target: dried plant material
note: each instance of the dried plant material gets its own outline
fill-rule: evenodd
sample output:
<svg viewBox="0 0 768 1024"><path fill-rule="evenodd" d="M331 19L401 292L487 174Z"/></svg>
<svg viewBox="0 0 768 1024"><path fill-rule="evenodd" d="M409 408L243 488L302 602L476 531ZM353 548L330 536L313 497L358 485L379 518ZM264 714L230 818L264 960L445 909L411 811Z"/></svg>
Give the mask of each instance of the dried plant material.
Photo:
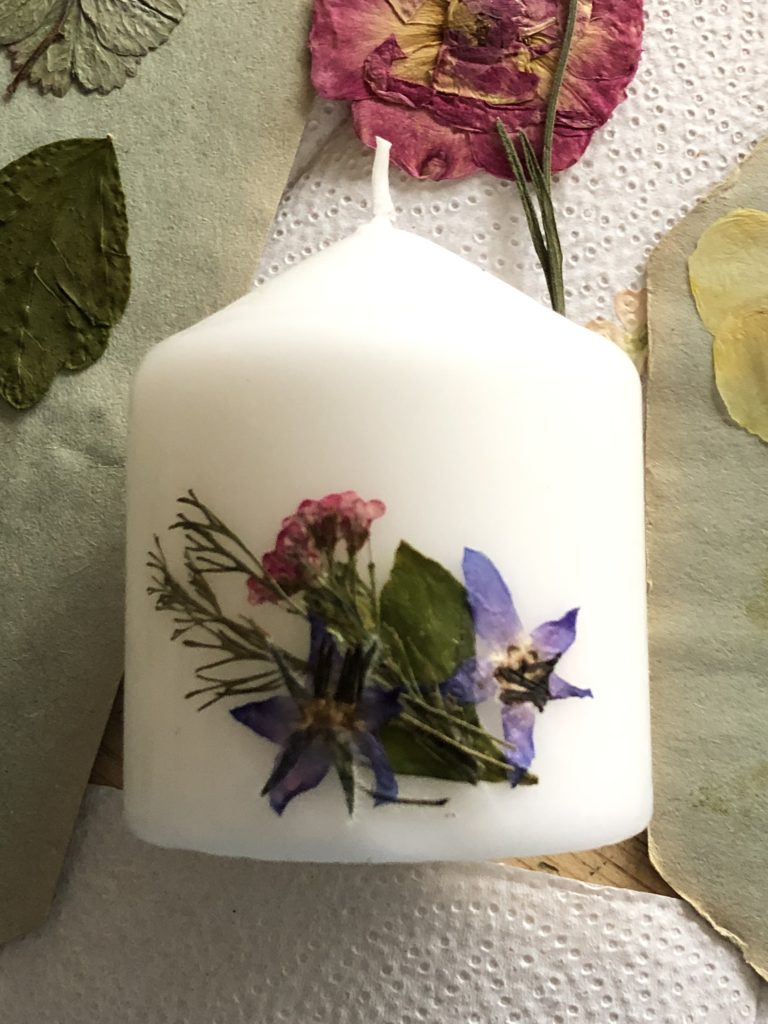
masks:
<svg viewBox="0 0 768 1024"><path fill-rule="evenodd" d="M645 289L625 289L615 295L613 304L616 315L627 333L634 336L645 336L647 332L647 294Z"/></svg>
<svg viewBox="0 0 768 1024"><path fill-rule="evenodd" d="M689 260L690 285L701 319L713 335L717 333L721 323L728 314L763 307L768 297L768 213L756 209L740 208L732 211L712 224L701 236Z"/></svg>
<svg viewBox="0 0 768 1024"><path fill-rule="evenodd" d="M768 716L768 687L764 684L768 644L763 617L768 479L765 448L747 434L732 427L712 397L713 374L710 341L690 293L687 258L725 214L742 207L768 208L768 139L664 238L651 258L648 270L650 350L647 408L648 496L650 593L649 612L651 647L655 814L650 833L651 856L664 878L721 932L737 944L750 964L768 979L768 797L765 726Z"/></svg>
<svg viewBox="0 0 768 1024"><path fill-rule="evenodd" d="M164 43L186 12L187 0L21 0L0 0L0 43L8 47L15 75L6 92L11 97L22 81L27 80L39 86L42 92L63 96L76 81L85 91L105 94L124 85L127 78L135 75L141 58Z"/></svg>
<svg viewBox="0 0 768 1024"><path fill-rule="evenodd" d="M714 364L716 385L731 418L746 430L768 442L768 213L758 209L738 208L718 219L702 234L688 262L690 285L701 320L714 336Z"/></svg>
<svg viewBox="0 0 768 1024"><path fill-rule="evenodd" d="M409 671L420 681L438 684L449 678L458 666L473 655L474 647L473 625L464 589L458 581L437 562L424 556L404 541L398 548L391 576L381 593L382 617L388 628L398 634L400 658L404 660L403 671Z"/></svg>
<svg viewBox="0 0 768 1024"><path fill-rule="evenodd" d="M714 364L717 387L731 418L746 430L768 442L768 308L727 316L721 321L714 342ZM764 265L764 273L768 271L768 265Z"/></svg>
<svg viewBox="0 0 768 1024"><path fill-rule="evenodd" d="M591 690L572 685L555 671L561 656L577 641L577 607L528 631L523 626L508 588L492 561L480 551L464 549L462 585L445 567L401 541L390 575L382 588L370 547L371 526L387 512L385 503L350 490L302 500L294 512L281 520L274 547L259 557L192 490L178 499L180 510L170 528L184 536L183 558L168 556L157 534L147 557L149 592L158 611L174 615L170 640L200 653L194 687L185 697L198 701L200 710L218 706L223 699L248 696L248 702L228 709L237 721L281 749L261 792L279 816L294 798L320 785L330 773L338 776L350 816L354 813L357 772L372 774L372 787L362 786L377 806L388 803L443 806L449 797L404 799L399 796L398 775L417 775L472 784L485 780L513 786L537 784L529 769L535 756L534 723L551 701L592 696ZM241 579L241 601L257 607L270 604L307 621L306 659L280 647L257 619L240 614L234 619L223 609L216 590L223 573ZM491 699L500 709L499 737L482 726L476 706Z"/></svg>
<svg viewBox="0 0 768 1024"><path fill-rule="evenodd" d="M629 355L639 373L643 373L647 360L647 302L645 289L626 289L616 294L613 305L619 324L600 316L584 324L587 328L606 337Z"/></svg>
<svg viewBox="0 0 768 1024"><path fill-rule="evenodd" d="M584 326L588 329L608 339L621 348L623 341L624 333L618 325L604 317L597 317L589 321Z"/></svg>
<svg viewBox="0 0 768 1024"><path fill-rule="evenodd" d="M427 179L462 178L482 170L504 177L513 176L495 126L498 117L511 137L523 130L537 152L541 151L547 103L559 55L568 4L559 0L516 0L512 3L481 0L315 0L311 41L313 82L321 96L351 100L355 130L366 144L373 145L377 134L392 141L392 160L410 175ZM578 0L573 46L560 98L552 148L552 168L559 171L578 161L596 129L603 125L624 97L639 63L643 25L642 0Z"/></svg>
<svg viewBox="0 0 768 1024"><path fill-rule="evenodd" d="M0 171L0 265L4 270L0 288L0 395L18 410L30 407L43 397L60 369L79 370L91 365L105 351L111 327L120 320L130 293L130 263L126 250L128 227L116 155L110 139L69 139L34 150Z"/></svg>

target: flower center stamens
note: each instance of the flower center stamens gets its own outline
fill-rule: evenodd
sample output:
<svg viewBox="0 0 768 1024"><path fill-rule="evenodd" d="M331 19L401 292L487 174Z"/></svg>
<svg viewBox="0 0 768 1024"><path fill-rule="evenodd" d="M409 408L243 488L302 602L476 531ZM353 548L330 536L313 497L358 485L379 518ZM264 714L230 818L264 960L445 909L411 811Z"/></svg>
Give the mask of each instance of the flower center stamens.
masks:
<svg viewBox="0 0 768 1024"><path fill-rule="evenodd" d="M319 698L308 702L303 709L301 728L327 732L345 731L351 732L359 727L358 707L354 704L349 704L325 698Z"/></svg>
<svg viewBox="0 0 768 1024"><path fill-rule="evenodd" d="M539 653L528 643L521 645L510 645L504 653L496 657L495 662L494 678L499 688L499 698L503 704L530 702L541 712L550 698L549 689L549 680L558 659L542 659Z"/></svg>

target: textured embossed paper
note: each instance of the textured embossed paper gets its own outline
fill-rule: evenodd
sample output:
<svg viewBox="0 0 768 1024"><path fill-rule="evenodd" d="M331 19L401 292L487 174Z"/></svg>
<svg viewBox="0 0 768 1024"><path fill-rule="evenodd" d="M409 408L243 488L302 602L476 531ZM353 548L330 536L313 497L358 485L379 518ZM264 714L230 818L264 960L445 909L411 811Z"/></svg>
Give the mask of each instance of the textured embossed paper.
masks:
<svg viewBox="0 0 768 1024"><path fill-rule="evenodd" d="M748 161L666 236L649 263L650 377L648 391L648 434L652 656L656 811L651 836L655 862L667 881L743 948L747 960L768 978L768 683L768 618L765 599L768 568L768 446L730 421L714 387L712 338L699 317L690 292L687 261L707 227L738 206L768 210L768 142L763 142Z"/></svg>
<svg viewBox="0 0 768 1024"><path fill-rule="evenodd" d="M122 669L123 459L126 407L130 375L144 351L154 342L196 321L244 293L283 186L302 127L307 86L304 57L309 5L307 0L290 0L276 7L265 0L204 0L193 5L168 42L143 63L139 76L106 98L87 96L73 88L62 100L23 86L2 112L1 166L40 145L68 137L112 135L120 163L130 225L133 289L128 309L100 362L82 374L59 376L41 405L26 413L0 408L0 580L0 776L0 941L22 932L44 919L80 799Z"/></svg>
<svg viewBox="0 0 768 1024"><path fill-rule="evenodd" d="M767 1024L758 1007L765 987L729 944L720 938L681 900L587 884L492 864L395 866L269 864L153 848L131 837L122 821L120 793L91 787L52 916L40 932L0 949L0 1000L9 1024L290 1024L678 1024Z"/></svg>

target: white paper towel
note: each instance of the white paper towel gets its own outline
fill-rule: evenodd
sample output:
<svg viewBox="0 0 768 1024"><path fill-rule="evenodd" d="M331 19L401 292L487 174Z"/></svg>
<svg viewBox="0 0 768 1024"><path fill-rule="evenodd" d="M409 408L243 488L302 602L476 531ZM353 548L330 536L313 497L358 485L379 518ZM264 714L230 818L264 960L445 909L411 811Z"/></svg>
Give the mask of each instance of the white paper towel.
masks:
<svg viewBox="0 0 768 1024"><path fill-rule="evenodd" d="M52 917L39 932L0 950L0 1021L4 1024L540 1024L752 1024L759 1021L760 981L734 950L679 900L595 886L495 865L333 866L284 865L225 859L150 847L129 836L121 818L121 793L93 786L88 792Z"/></svg>

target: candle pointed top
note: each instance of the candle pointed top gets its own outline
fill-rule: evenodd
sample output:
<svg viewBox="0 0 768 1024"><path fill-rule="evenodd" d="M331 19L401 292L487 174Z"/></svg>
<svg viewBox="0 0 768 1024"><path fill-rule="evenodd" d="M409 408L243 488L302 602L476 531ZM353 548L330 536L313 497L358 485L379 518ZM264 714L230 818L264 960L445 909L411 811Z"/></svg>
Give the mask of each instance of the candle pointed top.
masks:
<svg viewBox="0 0 768 1024"><path fill-rule="evenodd" d="M377 136L372 176L373 212L375 218L381 217L393 221L396 213L391 197L389 185L389 154L391 147L391 142Z"/></svg>

